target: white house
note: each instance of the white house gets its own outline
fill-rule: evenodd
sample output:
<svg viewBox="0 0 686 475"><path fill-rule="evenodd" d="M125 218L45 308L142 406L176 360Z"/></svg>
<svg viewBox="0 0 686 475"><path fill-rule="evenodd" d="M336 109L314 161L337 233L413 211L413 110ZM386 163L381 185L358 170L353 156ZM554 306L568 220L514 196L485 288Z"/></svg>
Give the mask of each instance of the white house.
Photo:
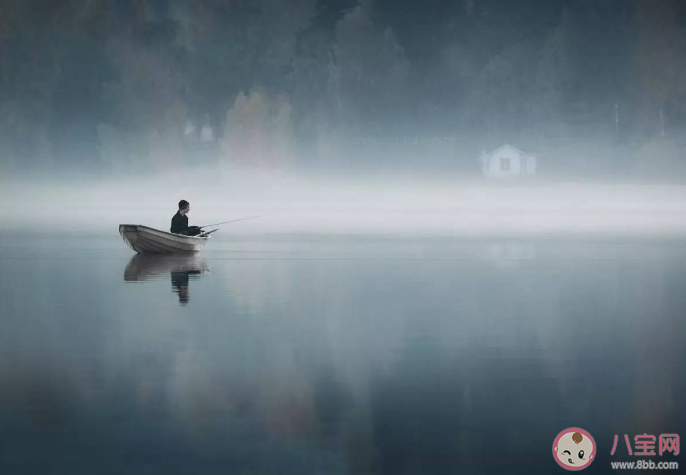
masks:
<svg viewBox="0 0 686 475"><path fill-rule="evenodd" d="M480 159L484 176L491 178L523 177L536 175L536 156L526 154L520 150L508 144L505 144L489 154L482 152Z"/></svg>

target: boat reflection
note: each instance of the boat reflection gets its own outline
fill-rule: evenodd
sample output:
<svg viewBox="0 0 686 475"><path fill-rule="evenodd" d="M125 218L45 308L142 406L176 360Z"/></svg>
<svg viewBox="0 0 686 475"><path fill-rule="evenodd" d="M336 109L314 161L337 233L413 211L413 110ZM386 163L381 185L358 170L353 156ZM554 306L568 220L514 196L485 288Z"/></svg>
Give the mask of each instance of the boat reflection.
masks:
<svg viewBox="0 0 686 475"><path fill-rule="evenodd" d="M204 258L198 254L170 255L147 255L137 254L131 258L124 271L124 280L128 282L136 282L154 279L164 274L170 273L171 279L171 290L178 295L180 305L188 304L190 298L189 289L189 282L192 278L196 278L210 271Z"/></svg>

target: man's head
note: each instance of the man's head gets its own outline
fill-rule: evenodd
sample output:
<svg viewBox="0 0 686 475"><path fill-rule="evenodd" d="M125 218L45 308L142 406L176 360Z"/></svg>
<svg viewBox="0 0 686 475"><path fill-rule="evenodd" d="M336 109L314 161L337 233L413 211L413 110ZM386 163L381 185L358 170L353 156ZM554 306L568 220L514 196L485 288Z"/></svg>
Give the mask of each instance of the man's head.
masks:
<svg viewBox="0 0 686 475"><path fill-rule="evenodd" d="M184 215L190 211L190 206L189 202L185 200L182 200L178 203L179 211L182 215Z"/></svg>

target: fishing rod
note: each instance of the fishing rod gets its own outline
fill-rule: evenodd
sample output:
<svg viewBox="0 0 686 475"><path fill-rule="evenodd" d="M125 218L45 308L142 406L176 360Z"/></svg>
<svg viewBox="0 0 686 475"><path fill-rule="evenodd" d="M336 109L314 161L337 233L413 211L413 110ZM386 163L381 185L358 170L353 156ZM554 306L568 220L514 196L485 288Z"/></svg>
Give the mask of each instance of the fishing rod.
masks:
<svg viewBox="0 0 686 475"><path fill-rule="evenodd" d="M254 216L243 218L241 218L224 222L217 223L201 226L198 228L201 229L208 227L231 223L246 220L262 217L269 216L267 215L256 215L258 216Z"/></svg>

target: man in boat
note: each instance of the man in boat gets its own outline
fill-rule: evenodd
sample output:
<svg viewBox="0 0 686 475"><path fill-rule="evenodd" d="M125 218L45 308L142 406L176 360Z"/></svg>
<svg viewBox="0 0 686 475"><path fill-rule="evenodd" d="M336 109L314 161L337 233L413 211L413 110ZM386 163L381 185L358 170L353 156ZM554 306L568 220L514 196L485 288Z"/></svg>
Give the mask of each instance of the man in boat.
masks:
<svg viewBox="0 0 686 475"><path fill-rule="evenodd" d="M196 226L189 227L187 214L190 210L190 206L189 202L185 200L181 200L178 204L179 211L172 217L170 233L172 233L190 236L195 236L201 233L201 229Z"/></svg>

